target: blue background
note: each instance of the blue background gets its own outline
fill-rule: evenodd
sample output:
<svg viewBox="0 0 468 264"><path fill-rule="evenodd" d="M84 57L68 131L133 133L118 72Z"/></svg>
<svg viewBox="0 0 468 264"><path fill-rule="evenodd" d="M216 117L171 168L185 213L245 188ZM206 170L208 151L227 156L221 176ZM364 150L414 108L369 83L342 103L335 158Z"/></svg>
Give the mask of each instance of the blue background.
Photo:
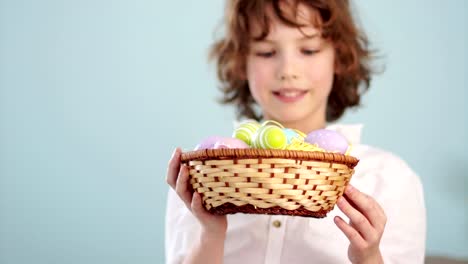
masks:
<svg viewBox="0 0 468 264"><path fill-rule="evenodd" d="M232 108L218 105L215 100L219 95L213 66L207 63L206 54L223 11L223 1L170 1L150 0L130 1L0 0L0 263L162 263L164 259L164 221L167 187L164 180L167 161L174 147L191 148L206 135L231 135L234 112ZM360 1L356 3L361 23L383 56L379 63L385 66L385 72L376 77L361 109L347 113L342 123L364 122L364 142L389 150L403 157L420 176L425 188L428 217L427 254L446 255L468 259L467 175L468 167L468 82L468 2L464 0Z"/></svg>

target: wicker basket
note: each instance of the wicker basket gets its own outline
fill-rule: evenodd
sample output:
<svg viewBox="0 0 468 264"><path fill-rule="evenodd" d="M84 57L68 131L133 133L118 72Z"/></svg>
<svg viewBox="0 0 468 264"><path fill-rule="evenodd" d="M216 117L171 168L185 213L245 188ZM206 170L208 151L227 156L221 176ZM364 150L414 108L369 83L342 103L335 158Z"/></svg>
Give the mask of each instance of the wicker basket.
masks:
<svg viewBox="0 0 468 264"><path fill-rule="evenodd" d="M201 194L206 209L212 213L217 214L247 213L260 214L279 214L323 218L332 210L337 200L343 193L346 186L350 180L358 161L355 157L332 153L283 150L243 149L206 149L182 153L181 161L189 166L190 182L194 190Z"/></svg>

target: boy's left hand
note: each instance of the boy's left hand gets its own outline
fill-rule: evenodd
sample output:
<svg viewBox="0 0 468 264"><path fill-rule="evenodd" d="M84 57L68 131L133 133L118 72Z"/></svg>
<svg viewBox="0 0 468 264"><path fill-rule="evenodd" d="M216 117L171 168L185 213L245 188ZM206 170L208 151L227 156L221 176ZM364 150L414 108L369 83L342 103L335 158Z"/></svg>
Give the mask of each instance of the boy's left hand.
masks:
<svg viewBox="0 0 468 264"><path fill-rule="evenodd" d="M333 219L338 227L346 236L350 240L350 245L348 249L348 258L353 263L383 263L379 247L380 241L387 221L386 216L381 206L371 197L361 192L349 184L343 196L338 199L337 204L340 209L349 219L351 223L346 223L341 217L337 216Z"/></svg>

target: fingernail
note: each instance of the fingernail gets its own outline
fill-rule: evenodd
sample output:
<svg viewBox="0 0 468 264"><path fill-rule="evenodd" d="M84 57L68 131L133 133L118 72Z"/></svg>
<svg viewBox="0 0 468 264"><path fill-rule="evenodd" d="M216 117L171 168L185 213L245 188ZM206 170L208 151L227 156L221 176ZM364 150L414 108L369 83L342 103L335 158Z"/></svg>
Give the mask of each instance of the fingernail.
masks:
<svg viewBox="0 0 468 264"><path fill-rule="evenodd" d="M172 158L174 158L178 150L178 148L176 147L173 152L172 154Z"/></svg>
<svg viewBox="0 0 468 264"><path fill-rule="evenodd" d="M339 197L337 201L337 202L338 205L342 205L344 201L343 200L344 198L343 197Z"/></svg>
<svg viewBox="0 0 468 264"><path fill-rule="evenodd" d="M195 190L194 193L194 198L195 196L197 200L201 200L201 197L199 193Z"/></svg>
<svg viewBox="0 0 468 264"><path fill-rule="evenodd" d="M345 193L349 194L353 192L355 189L352 185L349 184L345 190Z"/></svg>

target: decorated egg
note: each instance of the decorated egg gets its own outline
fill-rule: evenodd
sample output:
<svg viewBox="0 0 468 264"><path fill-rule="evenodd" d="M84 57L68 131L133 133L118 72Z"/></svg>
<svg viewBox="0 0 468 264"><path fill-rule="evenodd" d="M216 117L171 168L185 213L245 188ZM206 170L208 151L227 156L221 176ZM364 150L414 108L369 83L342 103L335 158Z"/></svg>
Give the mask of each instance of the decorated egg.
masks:
<svg viewBox="0 0 468 264"><path fill-rule="evenodd" d="M349 144L344 136L337 132L333 130L325 129L321 129L310 132L305 139L306 143L315 144L319 147L327 151L334 152L338 152L344 154L348 151Z"/></svg>
<svg viewBox="0 0 468 264"><path fill-rule="evenodd" d="M255 136L254 145L256 148L269 149L285 149L287 145L287 138L282 128L274 125L266 125L259 128Z"/></svg>
<svg viewBox="0 0 468 264"><path fill-rule="evenodd" d="M276 121L272 120L268 120L264 121L261 125L262 126L266 126L271 125L276 126L282 128L284 128L284 126L280 123Z"/></svg>
<svg viewBox="0 0 468 264"><path fill-rule="evenodd" d="M235 138L242 140L242 141L251 146L253 144L254 136L256 132L260 126L256 121L248 121L240 124L234 131L232 137Z"/></svg>
<svg viewBox="0 0 468 264"><path fill-rule="evenodd" d="M219 141L219 140L223 138L224 137L218 136L209 136L211 137L204 138L199 144L198 143L194 149L195 150L207 149L211 149L214 148L215 143Z"/></svg>
<svg viewBox="0 0 468 264"><path fill-rule="evenodd" d="M284 128L283 130L285 134L287 139L287 143L288 145L292 143L293 139L297 139L301 141L303 141L305 137L305 136L302 132L292 129L288 128Z"/></svg>
<svg viewBox="0 0 468 264"><path fill-rule="evenodd" d="M240 149L249 148L249 145L248 145L243 141L239 139L235 138L225 137L227 138L221 138L216 141L213 147L215 149L231 149L238 148Z"/></svg>

